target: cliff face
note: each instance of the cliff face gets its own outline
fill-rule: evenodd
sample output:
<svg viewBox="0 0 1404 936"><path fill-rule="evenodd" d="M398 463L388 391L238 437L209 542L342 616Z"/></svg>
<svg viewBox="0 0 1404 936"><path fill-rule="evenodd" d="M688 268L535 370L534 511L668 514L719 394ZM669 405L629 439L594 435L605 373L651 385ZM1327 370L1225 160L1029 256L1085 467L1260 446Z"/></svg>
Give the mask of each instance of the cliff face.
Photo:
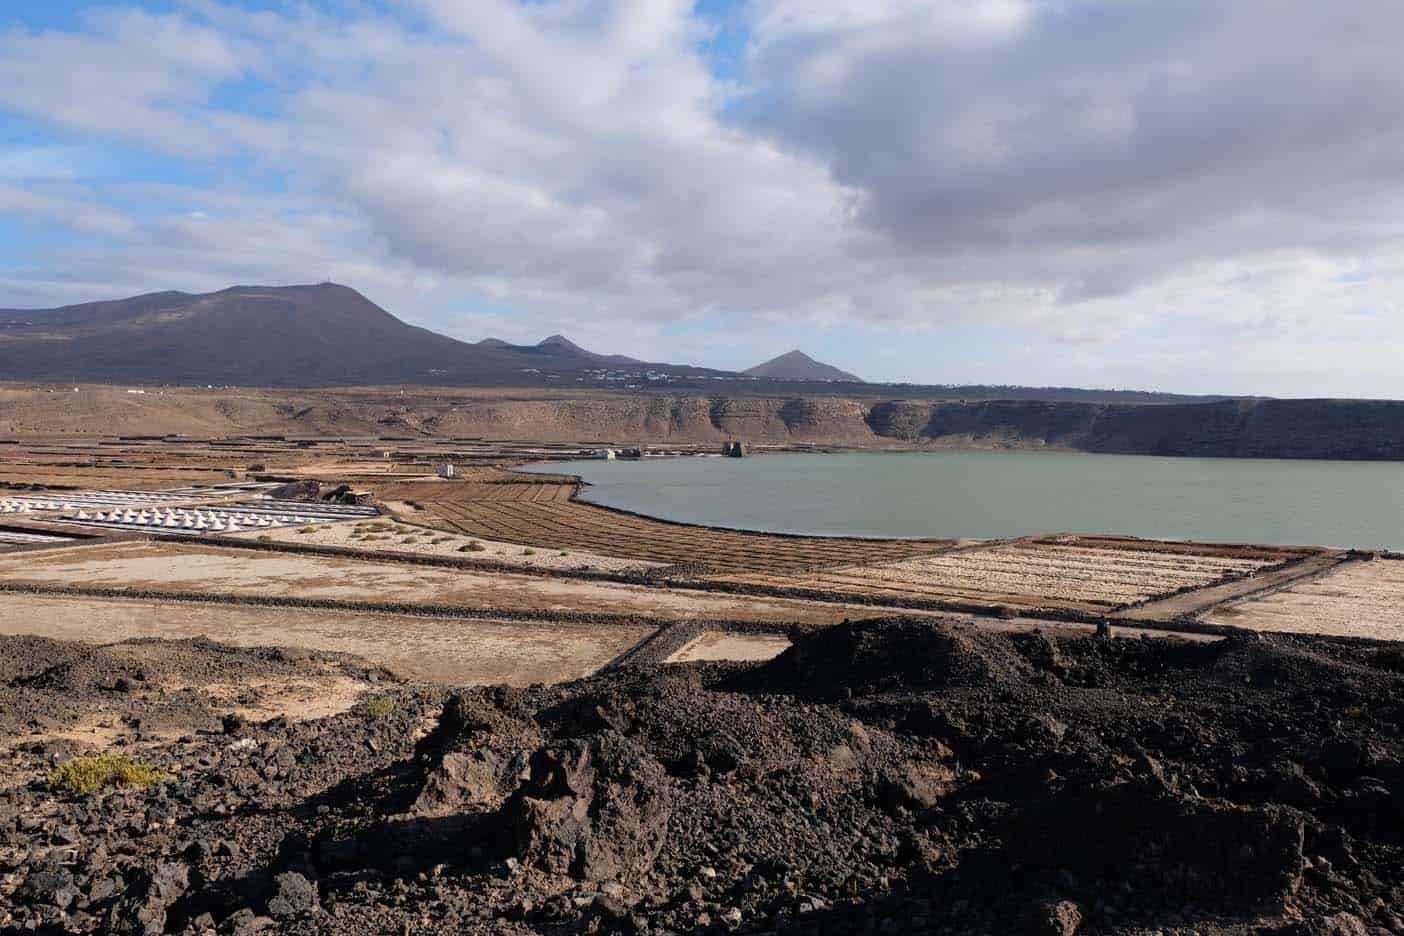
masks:
<svg viewBox="0 0 1404 936"><path fill-rule="evenodd" d="M1393 401L1286 400L1278 401L1245 401L1160 407L1110 407L1094 425L1085 448L1089 451L1209 456L1366 459L1404 459L1404 403Z"/></svg>
<svg viewBox="0 0 1404 936"><path fill-rule="evenodd" d="M712 444L734 439L755 443L803 443L899 449L958 448L1054 449L1110 453L1201 456L1373 459L1404 460L1404 402L1305 400L1146 405L1028 401L878 401L822 396L770 397L628 394L537 395L526 391L457 392L425 389L304 391L163 389L132 396L117 388L87 387L76 393L0 387L0 434L24 436L181 433L198 436L280 433L297 436L389 434L619 444Z"/></svg>
<svg viewBox="0 0 1404 936"><path fill-rule="evenodd" d="M1389 401L1285 400L1281 401L1232 401L1202 404L1128 405L1002 401L971 403L882 403L872 406L867 421L875 434L921 446L1053 448L1105 453L1221 457L1337 458L1348 459L1404 459L1404 403Z"/></svg>

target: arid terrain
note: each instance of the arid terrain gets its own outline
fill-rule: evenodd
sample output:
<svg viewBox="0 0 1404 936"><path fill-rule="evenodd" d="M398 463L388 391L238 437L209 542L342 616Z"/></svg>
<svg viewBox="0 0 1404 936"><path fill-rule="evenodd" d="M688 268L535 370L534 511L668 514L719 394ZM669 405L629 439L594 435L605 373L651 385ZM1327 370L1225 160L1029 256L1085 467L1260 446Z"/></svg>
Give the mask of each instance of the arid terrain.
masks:
<svg viewBox="0 0 1404 936"><path fill-rule="evenodd" d="M1404 760L1398 737L1404 718L1404 562L1388 553L1048 534L1007 540L890 540L787 536L677 524L585 503L572 476L515 472L517 464L578 453L577 443L534 436L538 423L504 423L503 438L446 438L383 423L347 396L331 422L356 412L358 435L172 435L81 428L124 401L115 395L90 411L61 408L76 431L39 438L22 431L0 449L0 919L0 932L165 933L1233 933L1404 932ZM134 397L135 421L167 418L157 391ZM240 412L225 398L190 423Z"/></svg>

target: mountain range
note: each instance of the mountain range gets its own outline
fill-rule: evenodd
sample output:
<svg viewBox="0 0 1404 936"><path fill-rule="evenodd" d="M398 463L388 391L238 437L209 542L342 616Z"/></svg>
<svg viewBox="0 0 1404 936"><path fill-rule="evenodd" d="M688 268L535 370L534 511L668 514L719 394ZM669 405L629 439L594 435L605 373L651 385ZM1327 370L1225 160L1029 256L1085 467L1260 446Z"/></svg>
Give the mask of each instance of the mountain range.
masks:
<svg viewBox="0 0 1404 936"><path fill-rule="evenodd" d="M710 394L850 394L966 400L996 399L1139 403L1198 402L1226 399L1134 391L982 386L864 384L855 376L794 350L741 373L674 363L656 363L586 350L558 334L533 345L519 345L493 338L468 343L404 322L348 286L324 283L298 286L238 286L207 294L168 292L40 310L0 310L0 381L309 387L405 385L616 389L703 390Z"/></svg>
<svg viewBox="0 0 1404 936"><path fill-rule="evenodd" d="M347 286L328 284L279 287L241 286L203 295L169 292L41 310L0 310L0 379L120 383L234 384L268 386L345 386L401 383L486 385L539 384L550 375L559 380L614 366L653 367L686 378L736 375L687 365L649 365L621 355L595 354L556 334L535 345L513 345L493 338L472 344L405 323Z"/></svg>

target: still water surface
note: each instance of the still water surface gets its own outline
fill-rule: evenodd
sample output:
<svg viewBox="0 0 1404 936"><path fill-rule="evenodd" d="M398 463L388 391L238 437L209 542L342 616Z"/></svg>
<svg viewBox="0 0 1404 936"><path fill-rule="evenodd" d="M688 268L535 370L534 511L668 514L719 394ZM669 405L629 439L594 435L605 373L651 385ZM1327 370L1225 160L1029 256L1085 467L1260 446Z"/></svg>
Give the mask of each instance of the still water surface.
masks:
<svg viewBox="0 0 1404 936"><path fill-rule="evenodd" d="M1404 549L1404 464L1381 462L1179 458L1005 451L883 454L765 455L741 459L693 458L571 462L536 466L535 470L574 473L590 483L581 496L586 500L678 521L744 529L831 535L991 538L1054 532L1102 532L1171 539Z"/></svg>

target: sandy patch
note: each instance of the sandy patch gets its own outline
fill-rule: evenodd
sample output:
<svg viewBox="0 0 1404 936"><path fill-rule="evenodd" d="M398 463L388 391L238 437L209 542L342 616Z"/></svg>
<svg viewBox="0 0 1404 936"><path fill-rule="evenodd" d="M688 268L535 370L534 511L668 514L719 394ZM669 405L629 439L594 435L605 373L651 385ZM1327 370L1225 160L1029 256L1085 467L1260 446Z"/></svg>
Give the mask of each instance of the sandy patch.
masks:
<svg viewBox="0 0 1404 936"><path fill-rule="evenodd" d="M671 655L665 662L676 663L700 661L763 661L773 659L791 646L789 639L780 635L747 635L708 631Z"/></svg>
<svg viewBox="0 0 1404 936"><path fill-rule="evenodd" d="M551 683L587 676L652 633L648 627L507 623L359 613L228 607L118 599L80 599L6 594L0 602L0 633L38 635L60 639L105 643L136 637L187 638L199 636L238 646L291 646L358 654L405 677L458 685ZM307 717L315 717L316 705L342 705L335 690L324 700L303 698Z"/></svg>
<svg viewBox="0 0 1404 936"><path fill-rule="evenodd" d="M169 694L185 688L194 688L204 693L212 707L239 715L255 723L281 716L293 721L306 721L339 714L350 709L365 692L377 688L376 684L340 675L310 676L250 680L240 683L214 683L188 687L175 683L164 683L161 688ZM26 742L38 740L68 740L102 748L110 747L119 736L130 735L131 729L120 721L115 712L95 711L91 718L66 728L31 734L21 739ZM190 725L168 727L146 726L143 730L148 737L172 740L190 733Z"/></svg>

